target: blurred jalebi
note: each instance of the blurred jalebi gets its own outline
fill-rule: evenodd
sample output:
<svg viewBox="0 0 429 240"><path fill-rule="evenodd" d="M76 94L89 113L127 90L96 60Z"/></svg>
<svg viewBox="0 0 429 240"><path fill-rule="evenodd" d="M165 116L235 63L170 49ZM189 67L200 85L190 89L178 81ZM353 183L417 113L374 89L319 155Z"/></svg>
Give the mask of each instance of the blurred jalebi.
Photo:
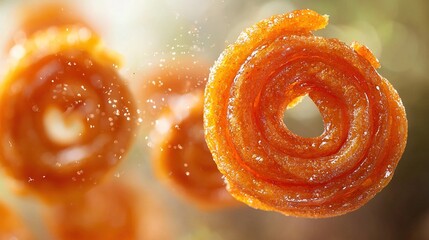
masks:
<svg viewBox="0 0 429 240"><path fill-rule="evenodd" d="M33 239L33 237L25 226L21 219L18 217L19 216L10 210L7 206L0 202L0 240L10 240L14 239L25 240L29 240Z"/></svg>
<svg viewBox="0 0 429 240"><path fill-rule="evenodd" d="M150 194L145 194L146 192L134 183L137 180L124 177L110 179L84 193L63 199L52 206L46 214L46 218L49 228L56 238L66 240L78 239L85 240L94 240L141 239L151 240L166 239L171 239L173 233L170 223L164 213L162 206L156 204L153 199L149 198Z"/></svg>
<svg viewBox="0 0 429 240"><path fill-rule="evenodd" d="M155 122L164 112L172 110L178 112L182 111L180 99L185 100L184 96L188 96L192 98L191 93L197 90L203 90L208 77L210 65L207 64L205 60L197 60L187 57L178 57L177 59L171 60L161 59L158 64L154 64L142 74L142 84L137 88L139 97L142 119L148 126L152 127L156 124Z"/></svg>
<svg viewBox="0 0 429 240"><path fill-rule="evenodd" d="M21 42L12 47L10 58L11 64L6 76L0 87L0 107L2 111L0 118L0 162L8 174L32 189L45 195L63 195L68 190L81 190L85 187L96 184L103 176L123 159L134 137L138 121L138 115L134 100L127 86L118 73L120 63L116 54L106 49L98 35L85 26L78 23L69 24L68 18L64 22L56 18L51 19L51 25L47 23L48 18L41 17L40 23L35 22L31 25L22 28L30 34ZM36 31L35 27L47 27ZM54 15L49 7L49 16Z"/></svg>
<svg viewBox="0 0 429 240"><path fill-rule="evenodd" d="M203 124L203 92L210 66L202 61L185 58L162 62L160 66L155 67L145 75L141 90L142 115L146 122L153 122L153 127L149 131L148 137L149 144L152 148L152 159L158 177L180 192L183 196L205 209L219 208L232 205L237 203L226 190L224 181L213 160L205 142Z"/></svg>
<svg viewBox="0 0 429 240"><path fill-rule="evenodd" d="M204 138L203 119L203 94L200 90L199 93L194 93L198 101L189 105L189 109L183 112L180 117L175 116L171 113L162 115L158 121L162 121L163 126L155 130L159 136L153 149L153 159L157 174L161 179L165 180L174 188L202 208L207 209L211 209L237 205L237 201L226 191L226 186L221 174L213 160Z"/></svg>

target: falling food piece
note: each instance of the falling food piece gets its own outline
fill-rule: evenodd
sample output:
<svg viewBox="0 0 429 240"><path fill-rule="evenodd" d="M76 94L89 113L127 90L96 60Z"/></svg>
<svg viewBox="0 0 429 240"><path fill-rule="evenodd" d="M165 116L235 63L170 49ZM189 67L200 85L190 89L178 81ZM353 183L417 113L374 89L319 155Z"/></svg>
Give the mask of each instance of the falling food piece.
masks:
<svg viewBox="0 0 429 240"><path fill-rule="evenodd" d="M20 218L5 205L2 203L0 203L0 240L11 240L15 239L24 240L29 240L34 239L31 235L27 228L24 225Z"/></svg>
<svg viewBox="0 0 429 240"><path fill-rule="evenodd" d="M98 36L86 27L78 25L71 25L37 32L22 45L22 54L12 56L12 65L0 87L0 107L2 111L0 118L0 163L11 176L31 189L46 195L64 194L67 190L78 189L96 184L104 175L124 158L134 137L138 121L138 116L134 100L127 86L122 80L117 71L119 64L116 55L105 49Z"/></svg>
<svg viewBox="0 0 429 240"><path fill-rule="evenodd" d="M376 72L377 61L368 49L356 44L353 48L337 40L314 36L311 31L325 28L328 18L310 10L299 10L290 13L279 15L263 20L242 32L235 43L227 47L213 66L205 92L204 126L208 146L219 169L224 174L230 193L237 199L255 208L280 212L286 215L316 218L336 216L358 209L389 183L405 148L407 136L407 121L404 108L398 95L389 82ZM294 99L307 94L318 107L324 122L324 131L319 137L305 138L292 133L282 121L283 113Z"/></svg>
<svg viewBox="0 0 429 240"><path fill-rule="evenodd" d="M155 144L152 148L153 161L158 177L166 182L185 197L204 209L211 209L234 205L238 204L226 190L224 181L213 160L204 139L203 118L203 91L209 72L209 65L202 60L194 60L186 58L179 58L175 60L161 61L160 65L153 67L143 78L144 80L140 91L143 98L141 105L143 122L150 122L154 123L149 135L149 141Z"/></svg>
<svg viewBox="0 0 429 240"><path fill-rule="evenodd" d="M166 111L179 105L177 99L186 94L190 94L194 91L198 90L200 91L204 89L209 73L209 65L203 60L195 60L188 58L178 58L175 60L163 60L157 65L152 67L145 72L142 77L143 80L141 85L138 89L138 95L143 97L139 97L142 114L142 121L149 126L151 122L153 123ZM178 109L179 113L182 110Z"/></svg>
<svg viewBox="0 0 429 240"><path fill-rule="evenodd" d="M13 50L12 46L18 46L18 47L34 34L40 31L45 31L51 28L55 28L72 25L80 25L92 30L88 22L84 20L77 10L63 2L38 2L31 3L27 2L20 7L16 14L17 29L14 33L10 41L6 46L8 50Z"/></svg>
<svg viewBox="0 0 429 240"><path fill-rule="evenodd" d="M213 209L237 205L238 202L228 193L222 175L218 170L208 149L204 137L202 91L197 94L199 101L191 105L189 111L178 120L175 115L169 114L164 114L161 118L166 119L168 127L165 131L155 130L159 136L158 142L153 149L154 156L153 159L156 169L157 174L161 179L165 180L185 197L204 209Z"/></svg>
<svg viewBox="0 0 429 240"><path fill-rule="evenodd" d="M33 5L29 4L23 7L19 16L19 20L21 27L21 31L25 33L26 36L30 36L36 32L45 29L52 27L59 27L67 25L83 25L88 26L88 23L82 20L82 17L74 10L69 6L63 3L55 2L47 2L43 4L38 3Z"/></svg>
<svg viewBox="0 0 429 240"><path fill-rule="evenodd" d="M125 180L121 178L113 178L85 192L70 198L66 198L54 204L46 214L46 218L49 228L57 239L68 240L92 240L143 239L147 240L170 239L171 230L168 222L162 210L151 199L143 196L142 190L128 183L134 182L129 179Z"/></svg>

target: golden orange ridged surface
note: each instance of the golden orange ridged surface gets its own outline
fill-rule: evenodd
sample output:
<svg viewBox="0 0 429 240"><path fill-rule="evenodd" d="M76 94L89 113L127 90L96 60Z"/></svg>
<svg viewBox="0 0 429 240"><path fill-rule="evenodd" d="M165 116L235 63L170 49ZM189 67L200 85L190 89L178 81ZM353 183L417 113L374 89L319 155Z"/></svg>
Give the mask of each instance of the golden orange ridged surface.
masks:
<svg viewBox="0 0 429 240"><path fill-rule="evenodd" d="M188 111L178 119L169 114L164 114L165 118L160 119L168 119L169 123L165 133L159 133L159 139L154 148L154 156L153 158L157 175L162 179L167 180L169 184L180 192L187 198L194 202L200 207L206 209L220 208L229 206L236 205L237 201L228 193L222 175L218 170L208 149L204 138L203 119L203 95L201 90L195 95L199 100L195 103L191 104Z"/></svg>
<svg viewBox="0 0 429 240"><path fill-rule="evenodd" d="M11 66L4 80L0 86L0 108L2 112L0 116L0 163L10 175L27 186L39 192L56 194L56 190L77 189L95 184L111 169L118 164L127 152L134 137L138 121L138 116L134 100L127 86L117 72L119 63L115 54L107 51L96 34L84 26L76 25L68 25L38 31L22 44L13 48L19 49L11 53Z"/></svg>
<svg viewBox="0 0 429 240"><path fill-rule="evenodd" d="M314 36L311 31L325 28L328 18L310 10L298 10L293 12L279 15L263 20L242 32L235 43L229 46L221 55L212 69L205 92L204 126L208 146L219 169L225 176L230 193L239 200L255 208L280 212L286 215L317 218L341 215L361 207L389 183L406 145L407 131L407 121L404 108L398 95L389 82L379 75L372 64L376 63L375 58L365 46L355 44L353 48L335 39ZM318 107L324 122L324 131L319 137L305 138L292 133L283 122L283 114L287 107L294 104L295 99L307 94Z"/></svg>
<svg viewBox="0 0 429 240"><path fill-rule="evenodd" d="M0 203L0 240L10 240L14 239L25 240L29 240L34 239L27 228L26 228L24 224L18 216L10 209L5 205L2 203Z"/></svg>

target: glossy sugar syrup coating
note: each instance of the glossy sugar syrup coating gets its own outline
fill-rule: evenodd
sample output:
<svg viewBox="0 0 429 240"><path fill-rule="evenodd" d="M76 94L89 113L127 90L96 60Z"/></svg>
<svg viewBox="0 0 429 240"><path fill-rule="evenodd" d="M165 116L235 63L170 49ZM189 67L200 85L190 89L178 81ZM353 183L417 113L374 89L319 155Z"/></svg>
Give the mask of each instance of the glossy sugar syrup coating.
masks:
<svg viewBox="0 0 429 240"><path fill-rule="evenodd" d="M79 25L69 25L58 27L52 27L35 33L19 47L22 51L11 52L11 66L0 88L0 159L0 163L10 175L32 189L45 194L55 194L59 188L62 194L68 189L77 189L97 183L105 174L122 160L130 147L138 121L138 116L134 100L127 86L118 74L117 69L119 64L116 55L106 50L98 36L86 27Z"/></svg>
<svg viewBox="0 0 429 240"><path fill-rule="evenodd" d="M407 131L407 121L404 108L398 95L389 82L377 73L378 61L365 46L356 43L350 47L338 40L313 36L312 31L324 28L329 19L311 10L298 10L293 12L279 15L263 20L242 32L235 43L226 48L213 67L205 91L204 121L205 133L208 146L219 169L225 176L230 193L239 200L255 208L280 212L286 215L319 218L340 215L355 210L363 205L389 183L406 145ZM324 131L319 137L305 138L292 133L282 121L285 108L294 104L295 99L307 94L318 107L324 122Z"/></svg>

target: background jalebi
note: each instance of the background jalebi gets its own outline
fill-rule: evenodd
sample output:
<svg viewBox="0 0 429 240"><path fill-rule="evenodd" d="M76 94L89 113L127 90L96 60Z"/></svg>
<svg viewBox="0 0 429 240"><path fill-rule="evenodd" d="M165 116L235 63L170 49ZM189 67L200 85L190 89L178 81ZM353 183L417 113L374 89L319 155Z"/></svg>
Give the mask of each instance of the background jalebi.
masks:
<svg viewBox="0 0 429 240"><path fill-rule="evenodd" d="M162 65L168 60L180 61L182 56L213 62L227 45L235 40L241 30L266 17L300 8L309 8L331 16L328 28L315 34L338 38L348 43L355 40L367 45L380 60L382 67L379 72L390 81L399 92L406 108L409 122L409 136L406 151L398 166L392 181L383 191L361 209L344 216L329 219L315 220L293 218L274 213L260 211L245 207L214 212L203 212L178 197L154 177L149 157L151 143L145 137L148 133L142 131L126 160L111 174L118 178L128 175L138 176L137 180L146 193L150 191L159 204L163 204L175 230L176 240L201 239L213 240L222 239L415 239L429 239L429 164L428 157L429 115L429 76L427 72L429 64L429 32L426 27L429 22L429 2L424 0L406 1L402 0L358 1L324 0L126 0L94 0L90 1L68 1L74 6L94 25L108 46L123 55L124 65L121 71L131 86L138 86L143 72L155 65ZM52 239L46 227L40 219L46 207L32 196L16 196L9 185L10 181L5 176L0 178L0 200L6 202L22 215L25 221L39 239ZM286 115L286 124L297 133L310 136L319 134L322 128L317 112L310 101L305 101ZM34 1L1 0L0 5L0 47L6 46L15 26L15 12L24 5ZM5 72L5 57L0 60L0 74Z"/></svg>

